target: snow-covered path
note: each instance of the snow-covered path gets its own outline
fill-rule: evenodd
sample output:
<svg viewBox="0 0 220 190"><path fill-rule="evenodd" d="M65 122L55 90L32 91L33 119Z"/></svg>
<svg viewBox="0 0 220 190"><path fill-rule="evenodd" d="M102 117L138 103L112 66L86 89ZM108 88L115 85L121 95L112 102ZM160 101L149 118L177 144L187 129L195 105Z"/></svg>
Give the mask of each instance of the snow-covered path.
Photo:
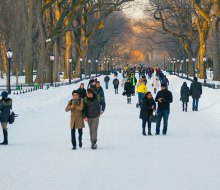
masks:
<svg viewBox="0 0 220 190"><path fill-rule="evenodd" d="M101 119L98 141L99 150L91 151L90 146L88 127L84 129L84 147L75 151L71 150L69 123L69 113L64 112L67 102L71 97L71 92L79 85L75 85L19 96L13 96L15 104L14 108L20 115L15 125L11 126L9 130L9 139L10 145L6 147L0 147L0 190L7 190L120 190L220 190L220 171L219 167L220 159L220 120L219 99L220 91L205 88L201 103L199 112L182 113L179 98L179 91L182 80L174 76L169 76L171 85L170 89L173 93L175 101L172 105L168 132L167 136L142 137L141 132L141 121L139 117L139 111L135 106L138 97L132 98L133 105L126 105L126 98L122 96L122 88L117 96L113 94L112 84L106 93L107 109ZM103 82L103 76L99 79ZM151 84L147 85L151 90ZM156 125L153 124L153 131Z"/></svg>

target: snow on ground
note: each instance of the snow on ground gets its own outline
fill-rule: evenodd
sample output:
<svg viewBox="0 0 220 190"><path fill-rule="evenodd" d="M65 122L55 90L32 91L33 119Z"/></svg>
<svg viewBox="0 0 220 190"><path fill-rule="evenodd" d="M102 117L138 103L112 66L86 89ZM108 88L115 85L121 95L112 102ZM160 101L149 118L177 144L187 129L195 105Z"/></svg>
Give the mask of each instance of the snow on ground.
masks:
<svg viewBox="0 0 220 190"><path fill-rule="evenodd" d="M169 76L170 82L170 88L174 96L174 102L171 107L171 112L168 132L167 136L142 137L141 132L141 121L139 117L139 111L135 106L138 97L132 97L132 105L126 105L126 98L122 96L123 89L121 87L118 95L114 95L112 83L109 90L105 91L106 95L107 107L106 111L101 118L98 141L99 150L91 151L89 138L88 125L84 130L83 140L84 144L83 148L76 151L71 150L69 122L69 113L64 112L65 107L71 96L72 90L77 88L79 84L35 92L12 97L14 101L14 110L20 115L15 124L9 127L9 146L0 146L0 189L9 190L88 190L190 190L219 190L220 186L219 178L220 174L219 166L220 154L219 146L220 142L219 109L220 104L219 100L220 90L216 90L205 88L200 103L200 112L182 112L179 91L183 80L175 76ZM150 81L147 86L152 90ZM102 83L104 77L99 77ZM155 130L155 123L152 128Z"/></svg>

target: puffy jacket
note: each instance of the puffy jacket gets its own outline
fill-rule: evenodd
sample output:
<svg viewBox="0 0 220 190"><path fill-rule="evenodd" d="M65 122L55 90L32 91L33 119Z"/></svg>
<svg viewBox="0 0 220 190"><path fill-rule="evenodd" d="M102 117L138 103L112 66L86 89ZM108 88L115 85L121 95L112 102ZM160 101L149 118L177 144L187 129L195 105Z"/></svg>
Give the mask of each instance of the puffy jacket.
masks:
<svg viewBox="0 0 220 190"><path fill-rule="evenodd" d="M8 98L6 99L4 99L0 100L0 122L8 122L10 114L10 110L12 109L12 99Z"/></svg>
<svg viewBox="0 0 220 190"><path fill-rule="evenodd" d="M98 95L105 103L105 97L103 88L100 86L98 89L96 86L95 91L96 95Z"/></svg>
<svg viewBox="0 0 220 190"><path fill-rule="evenodd" d="M101 111L104 112L105 110L105 106L106 108L105 102L97 95L95 93L93 98L85 98L84 101L84 117L91 118L95 118L100 116Z"/></svg>
<svg viewBox="0 0 220 190"><path fill-rule="evenodd" d="M83 100L86 96L86 90L84 88L80 88L77 90L80 96L80 98L83 98Z"/></svg>
<svg viewBox="0 0 220 190"><path fill-rule="evenodd" d="M138 84L137 91L138 93L142 93L145 94L149 91L148 90L145 84L143 83L139 85Z"/></svg>
<svg viewBox="0 0 220 190"><path fill-rule="evenodd" d="M154 109L156 109L156 104L153 98L151 99L144 98L141 105L140 115L140 119L147 120L145 121L149 121L149 119L151 115L153 112L152 106L154 106Z"/></svg>

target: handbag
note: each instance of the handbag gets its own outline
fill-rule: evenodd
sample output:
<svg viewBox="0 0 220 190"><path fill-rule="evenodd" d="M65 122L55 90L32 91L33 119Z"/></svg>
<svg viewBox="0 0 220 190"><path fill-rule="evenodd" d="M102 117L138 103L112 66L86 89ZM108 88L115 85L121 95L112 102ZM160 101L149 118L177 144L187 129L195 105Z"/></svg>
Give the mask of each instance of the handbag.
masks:
<svg viewBox="0 0 220 190"><path fill-rule="evenodd" d="M124 97L126 94L125 90L122 94Z"/></svg>
<svg viewBox="0 0 220 190"><path fill-rule="evenodd" d="M153 112L150 116L149 121L153 123L156 123L157 117L158 116L153 114Z"/></svg>
<svg viewBox="0 0 220 190"><path fill-rule="evenodd" d="M9 119L8 120L9 124L13 124L15 121L15 117L18 117L18 114L16 114L12 111L10 115L9 114Z"/></svg>

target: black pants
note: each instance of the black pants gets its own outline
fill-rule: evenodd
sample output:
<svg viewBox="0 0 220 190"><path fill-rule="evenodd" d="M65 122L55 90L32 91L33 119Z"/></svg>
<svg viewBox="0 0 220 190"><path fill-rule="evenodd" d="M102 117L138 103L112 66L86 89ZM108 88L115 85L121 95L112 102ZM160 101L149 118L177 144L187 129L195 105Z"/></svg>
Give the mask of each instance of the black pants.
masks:
<svg viewBox="0 0 220 190"><path fill-rule="evenodd" d="M130 104L131 104L131 94L127 94L127 103Z"/></svg>
<svg viewBox="0 0 220 190"><path fill-rule="evenodd" d="M151 133L151 122L150 122L146 120L142 119L142 128L144 133L146 128L146 123L148 123L148 133Z"/></svg>
<svg viewBox="0 0 220 190"><path fill-rule="evenodd" d="M187 108L188 107L188 103L186 102L182 102L182 105L183 109Z"/></svg>
<svg viewBox="0 0 220 190"><path fill-rule="evenodd" d="M76 137L75 132L76 134L76 129L74 128L75 129L71 129L71 136L72 146L75 147L77 146L76 139ZM78 129L78 135L79 133L78 139L80 143L82 141L83 129Z"/></svg>

